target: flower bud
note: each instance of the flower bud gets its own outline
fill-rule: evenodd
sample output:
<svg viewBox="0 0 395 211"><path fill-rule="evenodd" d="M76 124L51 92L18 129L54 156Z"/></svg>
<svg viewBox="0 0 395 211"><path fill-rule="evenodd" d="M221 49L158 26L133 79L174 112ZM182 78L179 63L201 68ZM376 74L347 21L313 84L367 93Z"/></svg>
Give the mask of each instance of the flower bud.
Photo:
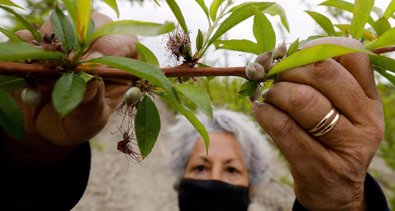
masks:
<svg viewBox="0 0 395 211"><path fill-rule="evenodd" d="M124 101L128 107L136 105L140 100L142 97L142 93L140 89L136 87L131 87L133 88L128 89L124 96Z"/></svg>
<svg viewBox="0 0 395 211"><path fill-rule="evenodd" d="M42 96L41 92L35 89L34 89L27 87L23 89L20 95L22 102L23 102L28 105L33 107L38 105L40 102L42 98Z"/></svg>
<svg viewBox="0 0 395 211"><path fill-rule="evenodd" d="M264 70L269 70L271 68L273 60L273 51L269 51L264 53L263 53L259 55L258 56L255 60L255 62L260 64L266 69Z"/></svg>
<svg viewBox="0 0 395 211"><path fill-rule="evenodd" d="M260 64L255 62L250 64L246 67L246 75L249 80L254 80L256 81L264 79L266 76L265 68Z"/></svg>
<svg viewBox="0 0 395 211"><path fill-rule="evenodd" d="M285 56L287 52L287 48L285 44L286 43L282 43L282 44L276 47L273 51L273 58L276 59L282 59L284 56L285 58Z"/></svg>

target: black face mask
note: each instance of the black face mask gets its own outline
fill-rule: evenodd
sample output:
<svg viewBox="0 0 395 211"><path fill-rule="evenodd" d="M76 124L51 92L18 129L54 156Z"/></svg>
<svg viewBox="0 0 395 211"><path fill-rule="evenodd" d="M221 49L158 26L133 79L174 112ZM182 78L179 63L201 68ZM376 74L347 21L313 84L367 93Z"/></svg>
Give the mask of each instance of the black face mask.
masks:
<svg viewBox="0 0 395 211"><path fill-rule="evenodd" d="M179 186L178 196L178 200L180 211L247 211L250 202L249 195L249 188L247 187L235 185L230 184L215 180L204 180L182 179Z"/></svg>

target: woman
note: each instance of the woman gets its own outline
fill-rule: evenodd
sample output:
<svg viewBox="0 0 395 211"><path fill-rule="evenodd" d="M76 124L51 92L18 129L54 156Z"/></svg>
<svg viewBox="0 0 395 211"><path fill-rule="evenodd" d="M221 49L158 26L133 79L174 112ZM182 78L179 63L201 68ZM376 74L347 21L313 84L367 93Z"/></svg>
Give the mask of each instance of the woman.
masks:
<svg viewBox="0 0 395 211"><path fill-rule="evenodd" d="M268 179L270 163L271 151L266 139L248 117L238 113L226 110L219 110L214 113L214 118L212 120L201 114L197 115L208 131L211 142L207 154L205 143L197 132L184 118L180 118L178 124L172 128L174 146L170 163L173 171L177 174L176 188L179 194L179 206L181 211L206 210L219 210L236 211L247 210L249 204L254 195L254 192L258 186Z"/></svg>

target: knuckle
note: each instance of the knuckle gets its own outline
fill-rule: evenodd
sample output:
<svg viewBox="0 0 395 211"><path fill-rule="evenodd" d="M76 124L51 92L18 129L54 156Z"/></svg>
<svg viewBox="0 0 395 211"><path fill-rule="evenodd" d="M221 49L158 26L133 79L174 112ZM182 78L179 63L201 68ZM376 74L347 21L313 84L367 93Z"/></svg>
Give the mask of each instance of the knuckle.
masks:
<svg viewBox="0 0 395 211"><path fill-rule="evenodd" d="M312 67L309 72L311 76L312 79L320 81L328 81L332 80L341 74L339 74L338 68L335 67L337 66L330 61L332 60L325 60L323 61L317 62L312 65Z"/></svg>
<svg viewBox="0 0 395 211"><path fill-rule="evenodd" d="M311 87L304 85L303 85L295 87L292 91L292 94L289 100L290 108L290 109L294 110L298 110L303 109L310 106L307 106L312 104L310 103L315 103L316 101L316 97L315 93Z"/></svg>
<svg viewBox="0 0 395 211"><path fill-rule="evenodd" d="M291 118L283 117L282 118L278 118L274 121L273 125L275 130L275 133L280 136L284 136L288 134L294 129L295 125L295 124Z"/></svg>

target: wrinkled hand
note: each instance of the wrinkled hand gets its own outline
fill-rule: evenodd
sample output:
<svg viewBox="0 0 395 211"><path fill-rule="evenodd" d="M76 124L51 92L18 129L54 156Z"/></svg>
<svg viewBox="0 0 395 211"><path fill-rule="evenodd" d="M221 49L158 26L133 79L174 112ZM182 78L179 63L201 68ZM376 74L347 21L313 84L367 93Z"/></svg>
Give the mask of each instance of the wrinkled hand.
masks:
<svg viewBox="0 0 395 211"><path fill-rule="evenodd" d="M93 79L88 83L84 99L78 107L64 118L61 118L54 109L50 98L53 84L41 84L38 88L44 95L42 102L37 106L33 108L22 103L18 92L14 95L23 111L26 129L26 138L23 145L31 148L39 154L42 154L44 158L48 151L49 154L66 154L76 146L87 141L101 131L106 124L110 115L122 100L122 97L128 86L129 81L123 80L103 80ZM118 35L109 35L98 39L92 45L89 50L82 58L87 59L94 58L105 55L113 55L134 58L138 58L138 52L134 44L137 40L136 36ZM113 20L99 13L93 13L92 17L97 28ZM26 31L20 31L16 34L29 43L33 39L30 33ZM52 34L51 24L46 22L39 31L43 34ZM20 147L19 145L13 147Z"/></svg>
<svg viewBox="0 0 395 211"><path fill-rule="evenodd" d="M268 92L263 103L254 103L254 114L258 122L272 138L289 163L291 172L294 179L294 192L299 202L309 210L364 210L364 182L368 167L383 137L384 127L382 104L375 85L372 68L367 55L360 53L354 53L286 71L278 75L275 84ZM312 128L331 110L332 106L338 109L341 115L334 128L326 134L318 137L312 137L307 131ZM363 46L356 40L345 38L325 38L310 42L308 46L326 43L355 47Z"/></svg>

